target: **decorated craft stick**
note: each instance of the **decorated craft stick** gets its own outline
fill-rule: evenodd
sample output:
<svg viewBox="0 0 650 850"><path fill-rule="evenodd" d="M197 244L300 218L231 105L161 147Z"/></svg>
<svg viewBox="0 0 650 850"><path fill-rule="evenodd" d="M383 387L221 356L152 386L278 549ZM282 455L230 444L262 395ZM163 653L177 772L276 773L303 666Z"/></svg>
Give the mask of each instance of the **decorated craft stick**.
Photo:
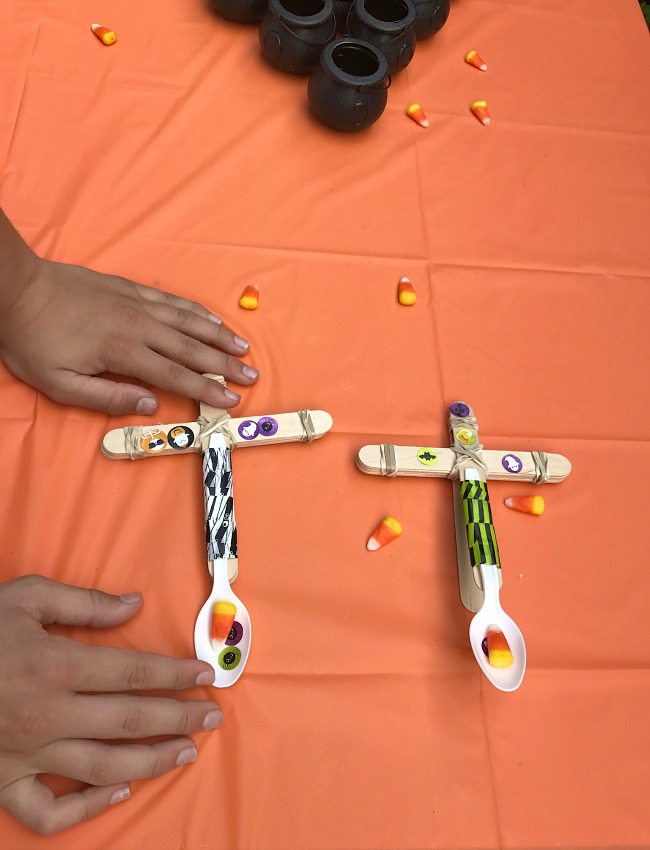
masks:
<svg viewBox="0 0 650 850"><path fill-rule="evenodd" d="M174 455L201 452L201 440L209 423L195 421L179 423L126 427L108 432L102 442L101 451L108 459L141 459L165 455ZM303 441L310 442L323 436L332 427L332 418L327 412L319 410L312 411L304 410L299 412L276 414L266 416L231 419L226 413L222 424L226 427L233 448Z"/></svg>
<svg viewBox="0 0 650 850"><path fill-rule="evenodd" d="M559 483L571 473L571 462L561 455L538 452L484 450L478 441L478 426L469 406L460 401L450 407L451 448L425 446L399 446L388 443L379 445L368 445L361 448L357 457L357 467L366 474L388 476L444 477L455 481L454 494L460 592L463 605L471 612L477 612L483 603L482 581L479 566L472 565L469 554L460 488L463 468L474 468L478 470L480 480L507 480L541 483ZM497 582L501 585L500 568L497 572Z"/></svg>
<svg viewBox="0 0 650 850"><path fill-rule="evenodd" d="M366 445L358 451L357 466L363 472L371 475L458 478L457 455L453 448L441 448L426 446L396 446L385 445ZM484 450L482 454L489 480L524 481L538 483L559 483L569 475L571 468L569 460L561 455L541 452L504 451ZM390 459L394 457L394 469L390 465Z"/></svg>
<svg viewBox="0 0 650 850"><path fill-rule="evenodd" d="M227 411L200 403L200 415L196 421L169 425L137 426L114 430L105 435L101 448L102 453L109 459L154 457L159 454L176 454L203 452L203 471L206 517L205 527L208 568L213 579L213 591L197 616L195 628L195 646L198 658L208 661L215 669L215 687L228 687L238 679L244 669L250 646L250 618L245 607L232 591L229 584L237 575L237 530L235 520L232 482L231 449L245 446L304 441L310 442L323 436L332 426L332 417L324 411L304 411L243 419L231 419ZM205 375L224 384L223 378L215 375Z"/></svg>

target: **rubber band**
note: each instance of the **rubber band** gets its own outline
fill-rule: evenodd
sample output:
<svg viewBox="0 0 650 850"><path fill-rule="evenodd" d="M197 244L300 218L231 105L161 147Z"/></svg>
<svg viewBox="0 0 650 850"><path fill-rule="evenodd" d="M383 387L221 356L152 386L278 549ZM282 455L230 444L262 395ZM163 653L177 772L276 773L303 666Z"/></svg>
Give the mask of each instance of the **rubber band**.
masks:
<svg viewBox="0 0 650 850"><path fill-rule="evenodd" d="M548 470L548 454L544 452L538 452L535 451L531 452L535 467L535 474L534 483L541 484L546 483L549 479L550 476Z"/></svg>
<svg viewBox="0 0 650 850"><path fill-rule="evenodd" d="M125 441L125 447L130 459L133 460L146 456L146 452L142 448L140 442L143 432L143 426L125 426L123 429Z"/></svg>
<svg viewBox="0 0 650 850"><path fill-rule="evenodd" d="M236 444L235 439L230 429L228 424L231 418L229 414L225 414L217 419L212 420L208 420L207 417L200 416L196 419L200 429L197 440L200 443L202 439L209 436L214 433L221 433L225 438L229 449L236 448Z"/></svg>
<svg viewBox="0 0 650 850"><path fill-rule="evenodd" d="M483 446L480 442L472 448L466 446L460 445L454 439L454 443L451 448L455 455L455 459L451 469L447 476L448 479L460 478L460 471L471 464L481 469L487 474L487 464L482 458L480 454L483 450ZM478 424L475 416L460 417L450 414L449 421L450 432L453 435L455 428L463 427L478 432Z"/></svg>
<svg viewBox="0 0 650 850"><path fill-rule="evenodd" d="M311 416L311 412L307 409L297 411L304 433L300 441L311 442L315 439L315 430Z"/></svg>
<svg viewBox="0 0 650 850"><path fill-rule="evenodd" d="M380 460L381 474L390 477L397 477L397 463L394 444L380 444Z"/></svg>

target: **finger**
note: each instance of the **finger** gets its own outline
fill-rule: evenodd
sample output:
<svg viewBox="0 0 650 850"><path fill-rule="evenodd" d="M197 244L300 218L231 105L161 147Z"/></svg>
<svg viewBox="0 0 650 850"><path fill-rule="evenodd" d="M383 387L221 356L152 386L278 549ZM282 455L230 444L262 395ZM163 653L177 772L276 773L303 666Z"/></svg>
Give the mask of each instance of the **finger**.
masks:
<svg viewBox="0 0 650 850"><path fill-rule="evenodd" d="M200 731L219 728L223 721L223 715L217 703L206 701L183 701L163 698L119 695L101 696L76 695L67 702L65 716L58 721L57 737L64 737L127 740L164 735L185 735Z"/></svg>
<svg viewBox="0 0 650 850"><path fill-rule="evenodd" d="M38 575L28 575L9 583L10 592L17 603L31 614L43 625L58 623L64 625L90 626L96 628L106 628L119 625L131 619L141 609L143 599L141 593L130 593L120 596L105 593L95 589L87 589L63 584Z"/></svg>
<svg viewBox="0 0 650 850"><path fill-rule="evenodd" d="M257 370L241 362L237 357L215 349L193 337L159 323L147 336L147 342L150 348L162 355L199 373L215 373L243 385L249 385L255 382L259 376Z"/></svg>
<svg viewBox="0 0 650 850"><path fill-rule="evenodd" d="M97 377L66 371L60 378L56 393L49 396L60 403L80 406L114 415L133 413L144 415L155 413L158 407L158 400L151 391L139 386ZM138 355L134 352L136 360Z"/></svg>
<svg viewBox="0 0 650 850"><path fill-rule="evenodd" d="M66 684L75 691L116 692L135 690L181 690L196 686L212 685L214 679L214 669L206 662L190 659L176 659L159 654L123 649L85 646L69 640L66 650L68 677Z"/></svg>
<svg viewBox="0 0 650 850"><path fill-rule="evenodd" d="M236 356L241 356L247 353L250 347L249 342L238 336L227 326L220 322L219 323L182 308L174 307L167 304L155 303L147 308L147 312L160 322L192 338Z"/></svg>
<svg viewBox="0 0 650 850"><path fill-rule="evenodd" d="M199 399L217 408L230 408L238 404L241 399L239 395L223 387L219 382L203 377L185 366L154 351L148 349L138 353L138 357L121 366L121 374L127 374L164 389L195 399ZM110 362L108 367L114 371L118 370Z"/></svg>
<svg viewBox="0 0 650 850"><path fill-rule="evenodd" d="M116 784L100 787L90 787L78 793L71 793L56 797L52 791L35 777L26 777L7 787L0 797L0 804L17 819L41 835L50 835L94 817L119 802L130 799L130 789L128 785Z"/></svg>
<svg viewBox="0 0 650 850"><path fill-rule="evenodd" d="M175 308L189 311L205 318L220 322L220 318L212 313L199 303L181 297L169 292L144 285L135 283L134 285L139 295L143 298L150 302L168 305Z"/></svg>
<svg viewBox="0 0 650 850"><path fill-rule="evenodd" d="M95 786L110 785L159 776L175 768L192 763L197 757L197 749L191 738L184 737L151 745L134 744L124 745L110 745L92 741L71 740L57 741L43 748L37 756L39 771L72 778Z"/></svg>

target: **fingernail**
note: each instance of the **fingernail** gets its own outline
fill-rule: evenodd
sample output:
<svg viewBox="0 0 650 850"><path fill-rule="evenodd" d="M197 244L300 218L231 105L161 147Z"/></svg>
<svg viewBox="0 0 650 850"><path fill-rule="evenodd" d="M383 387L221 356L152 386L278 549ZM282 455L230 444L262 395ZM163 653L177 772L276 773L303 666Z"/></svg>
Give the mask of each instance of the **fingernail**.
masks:
<svg viewBox="0 0 650 850"><path fill-rule="evenodd" d="M136 592L134 593L124 594L119 597L122 602L127 603L135 603L141 601L142 596L141 593Z"/></svg>
<svg viewBox="0 0 650 850"><path fill-rule="evenodd" d="M234 341L237 346L243 349L247 349L249 346L249 342L238 336L234 336Z"/></svg>
<svg viewBox="0 0 650 850"><path fill-rule="evenodd" d="M197 676L195 684L198 686L210 685L214 682L215 676L214 672L204 671Z"/></svg>
<svg viewBox="0 0 650 850"><path fill-rule="evenodd" d="M137 402L136 409L137 414L152 414L156 411L157 407L157 403L153 398L149 397L143 397Z"/></svg>
<svg viewBox="0 0 650 850"><path fill-rule="evenodd" d="M118 803L130 799L130 787L124 787L115 791L110 800L110 805L114 805Z"/></svg>
<svg viewBox="0 0 650 850"><path fill-rule="evenodd" d="M209 317L210 321L214 322L218 324L222 324L222 319L219 317L211 313L209 313L208 319Z"/></svg>
<svg viewBox="0 0 650 850"><path fill-rule="evenodd" d="M226 389L224 391L224 395L230 400L234 401L238 401L240 400L240 396Z"/></svg>
<svg viewBox="0 0 650 850"><path fill-rule="evenodd" d="M203 724L203 729L208 730L217 728L222 725L223 720L223 716L220 710L211 710L205 717Z"/></svg>
<svg viewBox="0 0 650 850"><path fill-rule="evenodd" d="M256 379L259 374L258 370L246 365L244 365L242 369L244 376L250 379Z"/></svg>
<svg viewBox="0 0 650 850"><path fill-rule="evenodd" d="M197 752L196 748L192 747L191 748L187 748L181 751L178 756L176 762L176 766L181 766L186 765L195 761L197 757Z"/></svg>

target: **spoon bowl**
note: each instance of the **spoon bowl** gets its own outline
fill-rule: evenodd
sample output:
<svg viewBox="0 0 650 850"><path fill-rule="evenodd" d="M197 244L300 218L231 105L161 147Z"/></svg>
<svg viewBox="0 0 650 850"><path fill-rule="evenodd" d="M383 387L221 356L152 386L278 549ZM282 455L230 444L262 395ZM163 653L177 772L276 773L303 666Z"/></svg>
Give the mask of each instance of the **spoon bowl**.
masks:
<svg viewBox="0 0 650 850"><path fill-rule="evenodd" d="M499 582L496 565L482 565L480 567L484 593L484 601L481 608L472 619L469 630L470 643L479 667L492 684L500 690L508 692L516 690L522 682L526 666L526 649L523 636L517 624L502 610L499 599ZM493 625L497 626L503 632L513 656L513 663L509 667L499 668L491 665L482 647L483 640L487 637L488 628Z"/></svg>
<svg viewBox="0 0 650 850"><path fill-rule="evenodd" d="M228 578L228 564L227 557L213 560L214 583L212 591L199 613L195 624L194 637L195 649L197 658L210 664L215 670L214 687L223 688L233 685L241 676L249 656L251 637L251 622L246 607L232 591ZM214 647L210 637L213 609L216 602L230 602L236 607L233 624L227 639L216 642Z"/></svg>

